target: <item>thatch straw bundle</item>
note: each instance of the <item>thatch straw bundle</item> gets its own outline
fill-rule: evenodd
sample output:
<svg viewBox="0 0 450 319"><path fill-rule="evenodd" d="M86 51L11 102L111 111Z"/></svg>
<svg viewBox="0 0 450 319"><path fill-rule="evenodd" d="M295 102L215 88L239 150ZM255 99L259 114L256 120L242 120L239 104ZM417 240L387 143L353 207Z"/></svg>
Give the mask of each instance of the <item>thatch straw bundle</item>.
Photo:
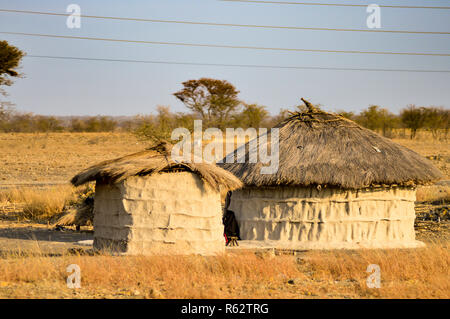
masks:
<svg viewBox="0 0 450 319"><path fill-rule="evenodd" d="M227 163L219 165L228 170L241 179L248 186L266 186L291 185L299 186L318 185L322 186L326 185L349 189L357 189L374 186L385 185L411 186L430 183L443 177L441 172L432 166L431 162L413 151L358 125L354 122L336 114L331 114L315 108L307 101L302 99L307 107L308 111L296 113L276 126L279 130L279 170L274 174L260 174L262 163L249 163L248 142L245 146L246 150L245 163ZM270 131L266 140L270 143Z"/></svg>
<svg viewBox="0 0 450 319"><path fill-rule="evenodd" d="M63 216L58 219L54 225L56 227L67 226L71 226L76 225L78 230L82 226L88 226L93 224L94 214L93 212L94 208L94 201L93 197L89 197L82 202L74 207L70 208Z"/></svg>
<svg viewBox="0 0 450 319"><path fill-rule="evenodd" d="M242 182L231 173L211 164L203 163L197 163L177 162L171 159L171 145L165 142L161 143L147 150L136 153L112 160L105 161L86 169L72 178L71 183L76 186L92 181L98 180L103 182L114 183L120 182L132 176L152 175L160 172L183 171L189 171L198 175L208 185L215 189L219 190L221 187L226 189L233 190L242 187Z"/></svg>

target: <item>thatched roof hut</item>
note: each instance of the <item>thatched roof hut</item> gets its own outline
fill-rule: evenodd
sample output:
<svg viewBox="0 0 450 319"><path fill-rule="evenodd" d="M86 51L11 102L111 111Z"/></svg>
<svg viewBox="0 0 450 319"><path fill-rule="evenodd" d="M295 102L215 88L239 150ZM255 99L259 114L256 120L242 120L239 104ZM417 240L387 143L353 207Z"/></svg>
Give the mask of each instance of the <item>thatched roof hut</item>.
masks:
<svg viewBox="0 0 450 319"><path fill-rule="evenodd" d="M170 156L171 146L166 143L162 143L150 149L113 160L106 161L88 168L72 178L71 182L76 186L92 181L96 181L96 188L94 204L94 249L110 249L128 254L187 254L191 253L210 254L221 253L224 249L223 226L221 222L222 215L220 190L233 190L242 186L241 182L232 174L214 165L202 163L175 162Z"/></svg>
<svg viewBox="0 0 450 319"><path fill-rule="evenodd" d="M250 163L247 143L244 163L227 163L220 165L241 179L245 185L243 189L233 192L230 209L234 211L240 224L241 238L250 240L273 241L300 248L409 247L416 246L413 226L414 216L415 186L439 180L443 175L429 161L413 151L375 133L339 115L317 109L304 99L308 111L295 113L275 127L279 129L279 168L274 174L261 174L262 162Z"/></svg>

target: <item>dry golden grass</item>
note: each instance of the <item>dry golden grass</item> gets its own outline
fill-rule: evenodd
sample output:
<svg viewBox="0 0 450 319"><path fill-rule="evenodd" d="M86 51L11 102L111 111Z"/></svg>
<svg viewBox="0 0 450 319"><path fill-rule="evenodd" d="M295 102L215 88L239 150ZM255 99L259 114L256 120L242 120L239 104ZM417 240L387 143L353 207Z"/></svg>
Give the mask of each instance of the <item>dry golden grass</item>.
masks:
<svg viewBox="0 0 450 319"><path fill-rule="evenodd" d="M86 167L108 159L112 159L142 150L150 144L138 140L134 135L127 133L0 133L0 166L1 170L0 185L46 183L67 183L70 178ZM428 132L420 132L418 138L411 140L407 138L393 140L396 142L410 148L424 156L441 156L431 161L444 173L446 179L450 179L450 140L434 140Z"/></svg>
<svg viewBox="0 0 450 319"><path fill-rule="evenodd" d="M447 246L430 245L426 248L405 250L314 251L306 253L300 257L288 256L258 256L253 253L231 253L217 257L183 256L124 257L104 256L21 257L10 255L0 259L0 297L51 298L71 298L75 297L94 298L127 298L131 297L158 298L370 298L450 298L450 278L449 274L450 256ZM66 287L66 267L71 264L78 264L81 269L81 288L75 292ZM381 269L381 288L368 288L366 284L368 264L378 264Z"/></svg>
<svg viewBox="0 0 450 319"><path fill-rule="evenodd" d="M122 133L7 133L0 133L0 166L2 174L0 176L0 185L47 183L67 183L75 174L89 166L104 160L111 159L144 149L147 145L140 142L131 134Z"/></svg>
<svg viewBox="0 0 450 319"><path fill-rule="evenodd" d="M424 134L428 132L421 132L421 136L413 140L409 139L393 139L393 141L404 146L409 148L423 156L428 157L437 168L440 169L444 176L444 179L450 180L450 139L444 140L436 140L432 138L430 133Z"/></svg>
<svg viewBox="0 0 450 319"><path fill-rule="evenodd" d="M0 190L0 206L5 206L13 204L20 205L21 209L17 211L15 216L20 220L22 219L29 220L48 220L61 213L66 205L68 205L75 201L78 193L76 189L69 185L63 185L59 186L54 186L46 188L39 188L25 187Z"/></svg>
<svg viewBox="0 0 450 319"><path fill-rule="evenodd" d="M450 201L450 186L442 185L432 185L430 186L423 186L418 188L416 195L416 200L420 202L424 202L424 201L428 202L441 201Z"/></svg>
<svg viewBox="0 0 450 319"><path fill-rule="evenodd" d="M343 253L339 251L329 252L311 252L309 261L315 278L325 280L355 280L358 284L353 287L361 297L400 298L450 298L450 255L448 247L437 244L428 244L428 247L419 249L369 250L361 250ZM367 273L360 272L362 268L366 269L369 264L376 264L380 266L381 272L381 289L368 288L366 284Z"/></svg>

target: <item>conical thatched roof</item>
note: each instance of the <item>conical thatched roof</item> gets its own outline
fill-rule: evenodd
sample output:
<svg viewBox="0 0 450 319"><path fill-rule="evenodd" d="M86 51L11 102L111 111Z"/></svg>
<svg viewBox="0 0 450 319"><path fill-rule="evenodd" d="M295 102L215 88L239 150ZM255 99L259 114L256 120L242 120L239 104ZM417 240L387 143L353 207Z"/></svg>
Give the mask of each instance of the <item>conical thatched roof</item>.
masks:
<svg viewBox="0 0 450 319"><path fill-rule="evenodd" d="M312 185L326 185L344 188L355 189L378 185L412 185L425 184L442 178L441 172L432 166L431 162L413 151L358 125L352 121L336 114L332 114L316 109L308 102L304 100L309 110L302 112L296 113L276 126L279 130L279 167L277 172L273 174L261 174L261 166L268 166L259 162L249 164L248 143L245 145L246 149L245 163L227 163L219 165L234 174L242 180L245 185L254 186L299 185L305 186ZM270 148L270 130L267 139Z"/></svg>
<svg viewBox="0 0 450 319"><path fill-rule="evenodd" d="M196 163L176 162L171 159L171 150L172 146L165 142L163 142L147 150L125 156L117 159L105 161L90 167L81 172L72 178L71 183L76 186L82 185L87 182L100 180L106 182L113 183L122 181L131 176L142 175L149 175L161 172L186 171L190 171L198 175L209 185L215 189L219 189L219 185L232 191L243 186L241 181L229 172L212 164L202 163Z"/></svg>

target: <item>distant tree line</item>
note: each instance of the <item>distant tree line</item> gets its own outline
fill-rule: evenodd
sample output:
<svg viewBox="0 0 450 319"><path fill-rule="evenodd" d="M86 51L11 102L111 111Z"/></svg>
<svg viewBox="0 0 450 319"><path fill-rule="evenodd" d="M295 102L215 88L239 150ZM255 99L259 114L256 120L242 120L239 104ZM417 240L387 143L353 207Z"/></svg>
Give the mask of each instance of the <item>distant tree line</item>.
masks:
<svg viewBox="0 0 450 319"><path fill-rule="evenodd" d="M339 112L339 114L356 122L362 126L378 132L387 137L393 137L401 128L404 132L408 129L410 138L413 139L419 130L425 130L432 133L433 138L447 138L448 133L450 126L450 110L442 107L429 106L429 107L409 105L401 110L399 115L395 115L387 110L376 105L371 105L360 113L356 114L352 112Z"/></svg>
<svg viewBox="0 0 450 319"><path fill-rule="evenodd" d="M352 112L337 112L341 115L354 121L360 125L390 138L397 137L405 137L412 138L416 137L418 131L430 131L434 139L447 139L450 126L450 110L439 107L418 107L410 105L401 110L399 115L394 114L385 109L375 105L371 106L357 114ZM147 139L161 138L170 139L171 132L178 127L184 127L193 131L193 120L203 118L196 113L173 113L168 106L158 106L156 115L141 116L129 121L124 127L141 137ZM276 115L270 115L264 106L244 103L226 118L221 118L219 123L213 120L203 121L203 129L210 127L228 127L233 128L240 127L245 129L251 127L259 128L264 127L269 128L274 126L291 115L293 111L283 109ZM295 106L294 111L302 111L304 106Z"/></svg>
<svg viewBox="0 0 450 319"><path fill-rule="evenodd" d="M193 131L194 119L203 119L200 115L193 112L186 113L182 112L172 112L169 106L158 106L156 114L142 115L119 120L113 117L101 116L65 117L48 116L17 112L11 107L0 106L0 132L103 132L126 131L132 132L142 138L147 139L170 139L171 132L178 127L184 127ZM371 106L359 113L340 111L339 114L354 121L360 125L375 131L387 137L404 137L415 138L418 131L430 131L434 139L447 139L450 126L450 110L439 107L419 107L410 105L401 110L398 115L392 113L385 109L375 105ZM265 127L269 129L293 113L287 109L283 109L276 115L271 115L263 105L241 103L234 111L223 117L217 119L209 118L203 122L203 129L210 127L219 127L223 129L227 127L256 128ZM302 106L297 106L294 111L302 110Z"/></svg>
<svg viewBox="0 0 450 319"><path fill-rule="evenodd" d="M206 78L202 78L198 80L190 80L182 83L183 88L173 95L184 104L192 113L171 113L169 107L158 106L157 114L146 118L141 118L141 122L135 122L133 130L137 135L148 139L161 138L168 139L173 129L181 126L192 130L194 119L203 119L203 129L210 127L217 127L223 129L227 127L239 127L243 128L254 127L272 127L293 113L287 109L281 109L277 115L270 115L265 106L254 104L250 104L240 101L237 96L239 92L232 84L226 81ZM408 129L410 139L414 138L419 130L426 130L431 132L434 138L447 138L450 122L450 110L439 107L418 107L410 105L400 111L399 115L394 114L386 109L376 105L372 105L358 114L341 111L339 114L356 122L360 125L375 131L387 137L396 137L400 131L405 137ZM294 111L306 111L303 105L294 106Z"/></svg>
<svg viewBox="0 0 450 319"><path fill-rule="evenodd" d="M221 129L241 127L245 129L251 127L257 128L264 127L272 127L293 113L288 109L281 109L277 115L271 115L263 105L246 103L238 99L238 91L229 81L206 78L182 82L183 88L172 94L187 107L188 112L171 112L170 106L158 106L156 114L140 115L130 118L122 119L104 116L62 117L37 115L18 112L10 105L4 102L0 104L0 132L96 132L129 131L144 139L170 139L171 132L178 127L183 127L193 131L194 119L201 119L203 128L216 127ZM376 105L371 106L357 114L353 112L339 111L337 113L356 122L360 125L375 131L387 137L397 137L400 133L404 137L414 138L419 130L428 130L434 138L447 138L450 122L450 110L440 107L420 107L413 105L409 105L400 111L398 115L392 113L386 109ZM305 111L303 104L294 107L294 111Z"/></svg>
<svg viewBox="0 0 450 319"><path fill-rule="evenodd" d="M72 117L63 120L60 118L53 116L36 115L31 113L26 113L16 112L13 108L0 107L0 132L22 132L26 133L43 132L111 132L118 129L118 123L112 117L104 116L94 116Z"/></svg>

